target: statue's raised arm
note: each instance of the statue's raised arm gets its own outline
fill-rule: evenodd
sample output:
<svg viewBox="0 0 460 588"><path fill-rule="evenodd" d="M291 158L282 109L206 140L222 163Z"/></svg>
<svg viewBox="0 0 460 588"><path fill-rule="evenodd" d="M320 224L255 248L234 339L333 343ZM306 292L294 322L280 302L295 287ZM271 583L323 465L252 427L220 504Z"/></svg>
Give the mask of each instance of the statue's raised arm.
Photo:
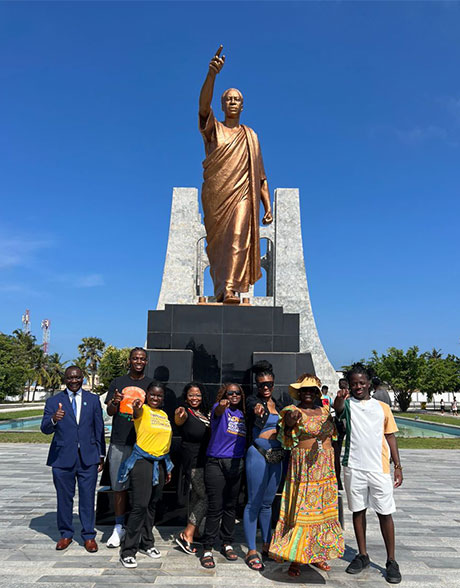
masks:
<svg viewBox="0 0 460 588"><path fill-rule="evenodd" d="M221 44L214 56L210 61L207 75L201 90L199 101L199 114L204 120L209 115L213 94L215 78L217 74L221 71L225 62L225 55L220 57L223 47Z"/></svg>

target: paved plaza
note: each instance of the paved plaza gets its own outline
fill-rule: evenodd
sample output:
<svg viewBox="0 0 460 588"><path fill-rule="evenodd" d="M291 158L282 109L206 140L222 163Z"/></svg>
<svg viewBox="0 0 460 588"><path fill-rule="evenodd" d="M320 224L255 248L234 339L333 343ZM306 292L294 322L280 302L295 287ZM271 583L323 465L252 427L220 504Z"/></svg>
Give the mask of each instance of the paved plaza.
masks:
<svg viewBox="0 0 460 588"><path fill-rule="evenodd" d="M302 585L325 585L336 588L375 588L387 585L382 574L385 562L385 554L376 518L372 512L368 519L368 548L372 567L357 577L344 574L345 567L355 554L355 543L350 517L346 512L345 533L347 547L344 559L332 562L332 569L328 574L305 565L300 579L291 579L286 575L287 565L270 562L262 574L249 570L242 559L235 563L228 562L218 554L216 570L204 570L196 557L183 554L173 543L172 538L177 529L168 527L158 529L156 544L164 556L158 561L139 555L137 570L127 570L118 563L118 550L107 549L105 545L110 530L107 526L98 528L99 553L89 555L84 549L79 538L64 552L57 552L54 547L58 536L55 524L55 495L50 469L45 464L48 446L28 444L0 444L0 587L11 588L35 587L40 588L109 588L145 585L168 587L192 586L196 588L227 587ZM397 539L397 557L403 576L402 587L460 587L460 470L458 466L460 451L402 450L405 480L403 487L396 492L397 512L395 516ZM245 550L241 525L239 525L235 548L242 557Z"/></svg>

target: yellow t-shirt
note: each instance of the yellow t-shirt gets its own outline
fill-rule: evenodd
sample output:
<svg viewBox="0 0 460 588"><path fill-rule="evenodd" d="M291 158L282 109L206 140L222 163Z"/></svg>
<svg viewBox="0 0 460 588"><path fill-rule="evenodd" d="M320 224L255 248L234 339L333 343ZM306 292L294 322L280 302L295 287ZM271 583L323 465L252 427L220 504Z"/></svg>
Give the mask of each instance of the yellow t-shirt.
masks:
<svg viewBox="0 0 460 588"><path fill-rule="evenodd" d="M142 415L138 418L134 420L134 424L137 438L136 443L142 450L156 457L159 457L169 452L172 436L172 429L167 415L164 411L157 409L153 409L144 403Z"/></svg>

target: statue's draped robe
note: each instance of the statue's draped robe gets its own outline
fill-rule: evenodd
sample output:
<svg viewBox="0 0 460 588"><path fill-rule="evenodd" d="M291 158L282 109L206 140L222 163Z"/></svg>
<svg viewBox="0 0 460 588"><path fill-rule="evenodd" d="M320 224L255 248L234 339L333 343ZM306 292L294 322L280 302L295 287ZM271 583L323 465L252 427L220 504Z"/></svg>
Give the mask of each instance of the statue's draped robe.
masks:
<svg viewBox="0 0 460 588"><path fill-rule="evenodd" d="M261 184L266 178L257 134L247 126L242 125L232 130L216 120L212 110L207 119L200 118L200 129L205 145L206 158L203 163L202 201L207 242L207 253L216 297L220 298L225 291L248 292L250 286L261 277L259 233L259 214L261 194Z"/></svg>

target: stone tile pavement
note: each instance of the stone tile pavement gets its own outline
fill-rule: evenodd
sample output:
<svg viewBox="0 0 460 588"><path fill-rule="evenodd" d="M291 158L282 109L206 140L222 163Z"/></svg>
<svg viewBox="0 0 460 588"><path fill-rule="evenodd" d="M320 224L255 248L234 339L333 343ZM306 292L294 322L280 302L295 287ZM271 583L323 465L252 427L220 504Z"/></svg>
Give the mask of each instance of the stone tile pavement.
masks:
<svg viewBox="0 0 460 588"><path fill-rule="evenodd" d="M139 555L137 570L127 570L118 563L118 550L107 549L104 544L111 530L106 527L98 528L99 553L88 555L80 543L74 542L66 552L56 552L55 545L58 536L55 526L55 495L50 468L44 466L48 447L44 445L0 444L0 588L124 588L141 586L212 588L243 588L251 586L324 585L335 588L372 588L386 585L382 572L385 562L385 554L376 517L372 512L368 518L368 549L372 562L371 568L357 577L346 575L344 569L355 553L355 543L350 517L347 511L345 533L347 548L344 559L332 562L332 569L328 574L306 566L299 579L291 579L286 575L287 564L269 563L262 574L249 570L241 559L236 563L227 562L220 554L216 558L216 570L204 570L196 557L183 554L172 541L176 528L160 528L156 534L158 547L164 556L158 561ZM397 511L395 518L397 537L397 556L403 575L402 587L460 588L460 451L442 451L402 450L405 479L403 487L396 492ZM237 550L242 557L245 550L241 525L238 526Z"/></svg>

